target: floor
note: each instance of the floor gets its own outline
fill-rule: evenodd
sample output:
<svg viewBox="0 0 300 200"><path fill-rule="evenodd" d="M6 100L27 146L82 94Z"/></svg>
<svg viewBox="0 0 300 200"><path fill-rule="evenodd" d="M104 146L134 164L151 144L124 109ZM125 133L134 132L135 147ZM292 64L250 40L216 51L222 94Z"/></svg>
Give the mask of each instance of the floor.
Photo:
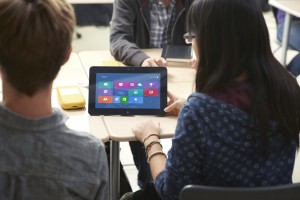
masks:
<svg viewBox="0 0 300 200"><path fill-rule="evenodd" d="M81 38L79 40L74 34L73 47L73 51L77 52L89 50L109 50L109 27L84 26L85 27L77 27L76 32L81 34ZM134 191L139 189L137 185L136 176L137 178L137 171L134 165L129 146L127 142L123 142L120 146L121 147L120 158L125 170L127 174L132 187ZM270 37L270 41L273 53L274 53L275 57L279 59L281 54L280 47L276 39L276 25L275 20L271 12L264 13L264 14L269 31ZM300 182L300 156L298 155L296 160L294 173L293 178L294 182ZM165 152L167 152L170 147L171 143L170 139L164 139L162 142ZM287 56L287 64L298 52L289 49Z"/></svg>

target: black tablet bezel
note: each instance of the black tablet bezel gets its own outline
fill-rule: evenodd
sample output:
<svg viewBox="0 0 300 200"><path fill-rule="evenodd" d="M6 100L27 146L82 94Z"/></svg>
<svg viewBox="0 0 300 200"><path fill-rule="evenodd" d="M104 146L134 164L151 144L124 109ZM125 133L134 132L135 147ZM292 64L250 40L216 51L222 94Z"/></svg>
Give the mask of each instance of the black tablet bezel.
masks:
<svg viewBox="0 0 300 200"><path fill-rule="evenodd" d="M154 115L161 116L165 115L164 109L167 105L167 68L163 67L112 67L92 66L89 71L89 88L88 109L88 113L93 116L104 115L122 115L126 116L135 115ZM160 109L135 109L129 108L125 109L117 108L95 108L96 82L96 73L160 73Z"/></svg>

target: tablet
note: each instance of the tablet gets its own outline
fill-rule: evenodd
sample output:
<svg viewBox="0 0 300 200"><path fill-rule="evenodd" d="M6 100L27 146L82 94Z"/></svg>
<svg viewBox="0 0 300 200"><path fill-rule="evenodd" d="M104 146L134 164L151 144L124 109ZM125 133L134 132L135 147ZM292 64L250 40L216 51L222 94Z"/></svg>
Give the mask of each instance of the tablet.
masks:
<svg viewBox="0 0 300 200"><path fill-rule="evenodd" d="M88 111L90 115L165 115L164 109L167 105L167 68L163 67L106 67L94 66L90 68L89 75L89 90Z"/></svg>

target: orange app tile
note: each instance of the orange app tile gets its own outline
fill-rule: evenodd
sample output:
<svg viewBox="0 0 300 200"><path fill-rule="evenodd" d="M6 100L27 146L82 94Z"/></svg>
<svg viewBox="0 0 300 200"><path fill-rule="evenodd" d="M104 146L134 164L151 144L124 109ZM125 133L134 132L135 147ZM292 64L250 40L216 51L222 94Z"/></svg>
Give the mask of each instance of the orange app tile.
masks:
<svg viewBox="0 0 300 200"><path fill-rule="evenodd" d="M113 101L113 96L98 96L98 103L102 103L103 104L108 103L112 103Z"/></svg>

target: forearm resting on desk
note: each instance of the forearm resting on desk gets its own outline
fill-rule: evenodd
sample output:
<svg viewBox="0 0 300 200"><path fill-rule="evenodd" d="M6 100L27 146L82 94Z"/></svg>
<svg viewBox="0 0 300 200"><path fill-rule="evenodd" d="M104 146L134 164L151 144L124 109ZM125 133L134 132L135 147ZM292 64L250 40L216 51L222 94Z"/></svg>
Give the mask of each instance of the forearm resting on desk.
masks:
<svg viewBox="0 0 300 200"><path fill-rule="evenodd" d="M165 168L166 160L166 156L162 151L162 147L159 140L160 136L160 127L154 124L152 120L147 120L147 121L137 124L132 130L137 139L141 142L142 142L145 148L148 159L148 161L150 165L151 171L152 176L154 180L160 172L162 172Z"/></svg>

